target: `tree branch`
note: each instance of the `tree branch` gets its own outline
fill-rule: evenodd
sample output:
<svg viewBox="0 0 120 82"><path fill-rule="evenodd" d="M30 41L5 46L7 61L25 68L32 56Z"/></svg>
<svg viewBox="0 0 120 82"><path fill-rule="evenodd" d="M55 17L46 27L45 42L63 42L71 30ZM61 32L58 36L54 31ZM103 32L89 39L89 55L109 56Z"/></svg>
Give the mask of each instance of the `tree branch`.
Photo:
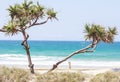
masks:
<svg viewBox="0 0 120 82"><path fill-rule="evenodd" d="M30 25L30 27L34 25L37 21L39 17L37 17L34 22Z"/></svg>
<svg viewBox="0 0 120 82"><path fill-rule="evenodd" d="M38 16L35 21L34 20L33 24L32 24L28 27L31 27L35 25L41 25L47 23L48 19L49 21L49 16L45 21L38 23L37 24Z"/></svg>
<svg viewBox="0 0 120 82"><path fill-rule="evenodd" d="M65 61L73 56L77 54L88 52L94 52L95 49L97 45L97 41L92 42L91 44L84 48L76 51L72 53L65 58L53 65L53 66L47 73L52 71L58 67L58 65ZM91 49L91 50L88 49L92 48ZM93 45L93 43L94 43L94 44Z"/></svg>
<svg viewBox="0 0 120 82"><path fill-rule="evenodd" d="M41 25L47 23L50 18L49 16L45 21L38 23L37 22L39 18L38 16L32 24L31 25L31 21L29 22L29 26L26 26L25 25L24 30L33 26L37 25Z"/></svg>
<svg viewBox="0 0 120 82"><path fill-rule="evenodd" d="M0 29L0 32L8 32L6 30L2 29Z"/></svg>

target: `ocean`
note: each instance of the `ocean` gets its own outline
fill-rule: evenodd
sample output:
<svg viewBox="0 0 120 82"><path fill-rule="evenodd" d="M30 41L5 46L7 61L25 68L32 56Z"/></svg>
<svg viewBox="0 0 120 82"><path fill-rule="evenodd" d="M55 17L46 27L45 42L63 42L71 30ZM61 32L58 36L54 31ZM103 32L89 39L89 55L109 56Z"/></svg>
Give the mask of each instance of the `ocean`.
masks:
<svg viewBox="0 0 120 82"><path fill-rule="evenodd" d="M53 64L60 60L64 58L71 53L75 51L83 48L89 44L90 44L90 42L82 41L29 41L31 55L32 61L37 68L37 66L40 67L47 66L52 67ZM67 66L69 61L71 64L75 66L88 67L120 67L120 42L115 42L111 44L107 44L102 42L100 43L99 43L95 51L96 52L88 53L84 53L78 54L69 59L60 66ZM21 44L22 41L15 41L1 40L0 43L0 65L19 66L28 66L28 63L26 53L22 45Z"/></svg>

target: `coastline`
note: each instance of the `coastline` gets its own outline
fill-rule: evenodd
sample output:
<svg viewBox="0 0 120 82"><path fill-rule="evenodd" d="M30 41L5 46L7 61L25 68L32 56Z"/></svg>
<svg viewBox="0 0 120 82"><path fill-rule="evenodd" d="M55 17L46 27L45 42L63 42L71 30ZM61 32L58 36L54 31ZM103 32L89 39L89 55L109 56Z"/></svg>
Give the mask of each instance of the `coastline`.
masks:
<svg viewBox="0 0 120 82"><path fill-rule="evenodd" d="M120 57L119 52L120 54L119 47L119 43L116 43L112 45L108 45L101 43L97 50L93 53L88 53L77 55L73 57L59 65L57 69L56 69L52 72L53 74L57 72L57 74L61 74L62 73L67 74L72 72L73 73L72 75L76 74L81 74L86 75L84 78L89 80L95 76L99 75L99 74L108 72L108 71L117 73L118 72L120 71L120 63L119 59ZM38 73L44 75L48 70L52 68L53 64L54 64L60 60L61 60L67 56L67 54L68 54L78 49L83 48L86 44L83 45L83 42L56 42L48 42L50 41L44 42L36 42L32 41L30 42L31 46L31 56L32 62L34 65L35 73ZM24 50L23 50L22 46L19 45L20 42L14 41L7 42L7 44L6 45L4 41L1 43L0 52L1 50L0 57L0 66L4 66L12 68L21 68L26 70L30 73L28 65L28 62L27 57ZM71 66L69 66L69 61L70 63ZM7 46L10 44L12 46ZM89 82L91 81L87 81L85 82ZM62 80L61 82L63 82ZM96 80L95 82L97 82ZM14 45L15 44L17 45ZM90 77L87 77L88 76Z"/></svg>

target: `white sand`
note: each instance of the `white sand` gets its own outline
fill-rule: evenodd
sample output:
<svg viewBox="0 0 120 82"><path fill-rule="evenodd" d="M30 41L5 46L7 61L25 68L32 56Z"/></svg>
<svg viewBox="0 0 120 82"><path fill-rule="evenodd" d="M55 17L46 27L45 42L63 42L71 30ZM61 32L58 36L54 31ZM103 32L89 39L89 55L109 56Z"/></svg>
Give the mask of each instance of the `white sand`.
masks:
<svg viewBox="0 0 120 82"><path fill-rule="evenodd" d="M103 73L109 71L114 71L119 70L120 72L120 67L100 67L102 66L97 67L91 66L87 67L79 66L73 66L73 64L71 69L69 69L69 66L61 66L63 65L59 66L58 67L55 71L56 72L81 72L87 74L95 75L101 73ZM41 73L45 73L51 68L53 67L49 65L50 66L36 66L36 64L34 68L35 70L36 71L37 71ZM29 69L29 67L24 65L0 65L2 66L15 67L26 69Z"/></svg>

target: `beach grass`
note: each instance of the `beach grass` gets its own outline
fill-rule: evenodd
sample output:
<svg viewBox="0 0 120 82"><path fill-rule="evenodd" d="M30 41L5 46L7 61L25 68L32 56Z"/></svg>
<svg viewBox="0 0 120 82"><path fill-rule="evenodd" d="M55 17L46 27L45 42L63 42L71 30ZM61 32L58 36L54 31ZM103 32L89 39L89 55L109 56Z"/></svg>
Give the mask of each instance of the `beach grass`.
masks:
<svg viewBox="0 0 120 82"><path fill-rule="evenodd" d="M27 70L16 68L10 68L3 66L4 67L0 67L0 82L28 82L30 79L30 75L31 75Z"/></svg>
<svg viewBox="0 0 120 82"><path fill-rule="evenodd" d="M0 82L83 82L85 79L85 75L83 73L79 72L80 73L74 72L68 72L70 71L66 72L53 72L42 74L38 72L34 73L36 74L31 74L29 71L29 70L17 68L11 68L3 66L4 67L0 67Z"/></svg>
<svg viewBox="0 0 120 82"><path fill-rule="evenodd" d="M98 74L91 79L90 82L120 82L120 72L114 72L111 71L107 72Z"/></svg>
<svg viewBox="0 0 120 82"><path fill-rule="evenodd" d="M36 70L36 73L35 74L31 74L28 69L15 68L9 67L11 68L7 67L3 66L4 67L0 67L0 82L120 82L120 73L118 70L117 72L109 71L103 73L99 73L95 75L94 74L92 75L88 73L83 73L77 70L78 71L66 70L58 70L53 72L47 73L42 73L40 72L44 70ZM98 71L100 71L99 69Z"/></svg>
<svg viewBox="0 0 120 82"><path fill-rule="evenodd" d="M49 73L41 75L37 75L36 82L82 82L86 79L85 78L84 74L80 73L64 72L52 72L50 73Z"/></svg>

